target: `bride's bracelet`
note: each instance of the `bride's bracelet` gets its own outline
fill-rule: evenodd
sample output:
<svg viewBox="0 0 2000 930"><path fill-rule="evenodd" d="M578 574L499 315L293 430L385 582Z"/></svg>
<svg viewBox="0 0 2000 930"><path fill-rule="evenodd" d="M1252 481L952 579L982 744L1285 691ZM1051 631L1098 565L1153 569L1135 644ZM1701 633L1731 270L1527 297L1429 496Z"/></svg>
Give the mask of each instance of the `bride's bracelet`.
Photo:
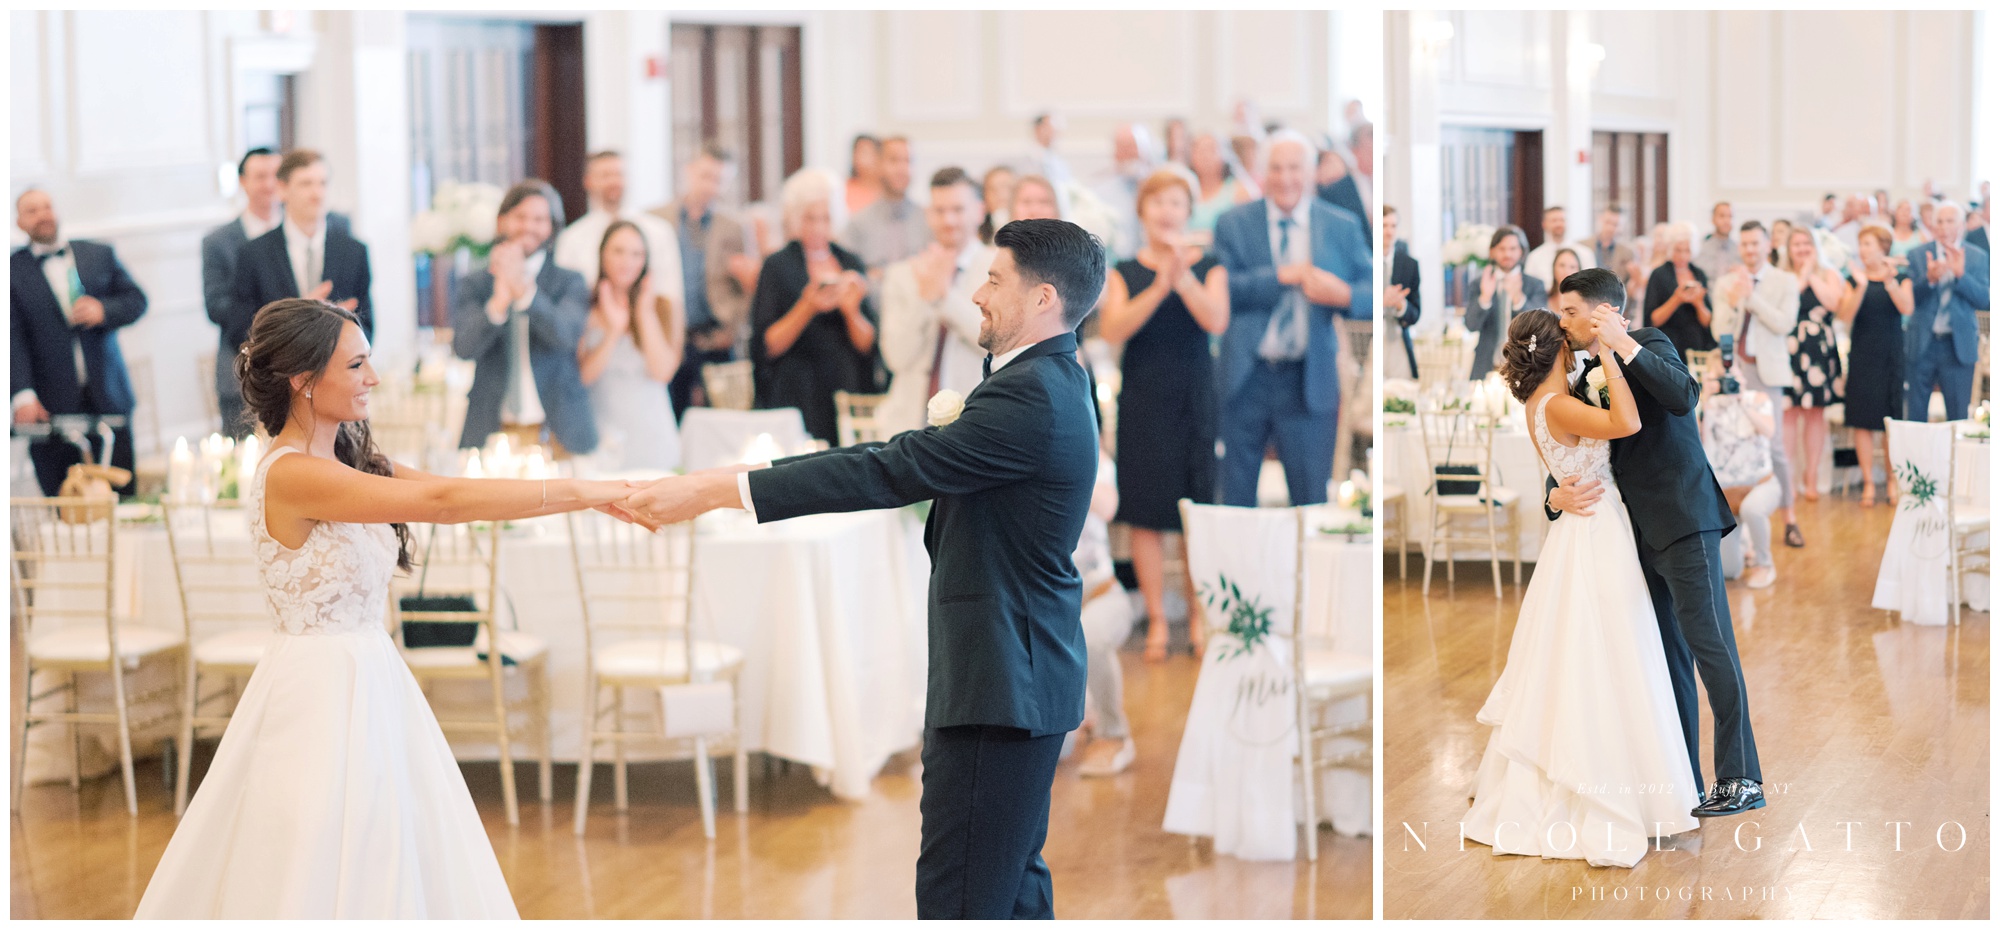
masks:
<svg viewBox="0 0 2000 930"><path fill-rule="evenodd" d="M541 508L546 508L548 500L547 497L547 478L541 480Z"/></svg>

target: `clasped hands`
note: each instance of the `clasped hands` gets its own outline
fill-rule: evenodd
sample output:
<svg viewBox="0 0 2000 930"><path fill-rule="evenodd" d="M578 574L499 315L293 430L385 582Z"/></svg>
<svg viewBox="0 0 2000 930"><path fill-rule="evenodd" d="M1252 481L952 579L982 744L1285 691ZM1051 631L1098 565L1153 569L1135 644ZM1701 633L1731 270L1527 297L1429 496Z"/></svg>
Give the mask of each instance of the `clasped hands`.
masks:
<svg viewBox="0 0 2000 930"><path fill-rule="evenodd" d="M1280 284L1289 287L1298 286L1306 298L1315 304L1330 305L1345 305L1352 297L1347 283L1331 272L1319 268L1306 261L1297 264L1277 267L1276 276Z"/></svg>
<svg viewBox="0 0 2000 930"><path fill-rule="evenodd" d="M670 475L649 483L634 483L635 490L627 498L597 507L600 511L655 532L665 525L689 521L712 510L741 506L737 475L764 466L760 464L723 466L682 475Z"/></svg>

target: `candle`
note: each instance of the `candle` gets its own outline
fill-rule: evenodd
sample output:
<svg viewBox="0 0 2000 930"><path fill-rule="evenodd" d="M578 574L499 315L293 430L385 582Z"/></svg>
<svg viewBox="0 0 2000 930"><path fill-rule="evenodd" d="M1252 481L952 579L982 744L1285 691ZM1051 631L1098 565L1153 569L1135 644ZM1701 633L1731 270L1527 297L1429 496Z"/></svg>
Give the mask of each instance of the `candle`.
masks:
<svg viewBox="0 0 2000 930"><path fill-rule="evenodd" d="M537 445L530 447L526 456L523 472L523 477L533 480L546 479L549 475L542 447Z"/></svg>
<svg viewBox="0 0 2000 930"><path fill-rule="evenodd" d="M261 443L254 434L245 438L239 446L238 468L239 498L247 489L246 484L254 474L261 457Z"/></svg>
<svg viewBox="0 0 2000 930"><path fill-rule="evenodd" d="M479 452L475 449L471 454L463 477L476 479L485 477Z"/></svg>
<svg viewBox="0 0 2000 930"><path fill-rule="evenodd" d="M1344 481L1339 485L1338 502L1343 509L1351 509L1356 499L1353 481Z"/></svg>
<svg viewBox="0 0 2000 930"><path fill-rule="evenodd" d="M185 502L193 498L194 458L186 437L177 437L175 446L171 454L168 478L168 491L170 498L178 502Z"/></svg>
<svg viewBox="0 0 2000 930"><path fill-rule="evenodd" d="M770 462L783 455L783 450L770 433L760 433L747 445L741 460L742 464L758 464Z"/></svg>

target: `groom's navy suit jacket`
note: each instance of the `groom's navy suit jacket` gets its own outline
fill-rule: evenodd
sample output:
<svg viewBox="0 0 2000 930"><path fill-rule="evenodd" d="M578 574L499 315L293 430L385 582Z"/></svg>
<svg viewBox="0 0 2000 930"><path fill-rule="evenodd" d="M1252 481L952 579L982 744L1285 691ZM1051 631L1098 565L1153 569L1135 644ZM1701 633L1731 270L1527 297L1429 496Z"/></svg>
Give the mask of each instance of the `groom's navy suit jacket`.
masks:
<svg viewBox="0 0 2000 930"><path fill-rule="evenodd" d="M1704 452L1694 411L1701 390L1669 338L1660 329L1646 328L1631 332L1641 349L1629 365L1621 365L1634 395L1642 426L1633 436L1611 441L1611 468L1631 517L1635 532L1646 545L1656 550L1697 532L1718 530L1726 534L1737 526ZM1581 399L1589 372L1601 363L1593 358L1583 366L1572 392ZM1551 521L1560 514L1550 510Z"/></svg>
<svg viewBox="0 0 2000 930"><path fill-rule="evenodd" d="M887 508L935 498L924 536L933 564L929 594L927 728L978 724L1019 728L1038 736L1066 732L1080 725L1084 711L1085 647L1080 621L1082 587L1073 556L1089 506L1097 470L1097 423L1085 371L1077 362L1075 334L1064 334L1033 345L982 381L967 397L960 417L949 425L902 433L889 440L781 460L748 475L752 504L761 523L807 514Z"/></svg>

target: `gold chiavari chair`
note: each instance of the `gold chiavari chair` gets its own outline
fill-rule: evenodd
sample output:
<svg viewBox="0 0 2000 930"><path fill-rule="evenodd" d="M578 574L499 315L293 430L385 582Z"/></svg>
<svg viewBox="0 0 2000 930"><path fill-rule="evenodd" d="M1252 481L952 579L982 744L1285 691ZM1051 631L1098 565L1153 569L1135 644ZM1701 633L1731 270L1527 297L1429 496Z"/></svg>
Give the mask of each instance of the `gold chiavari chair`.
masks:
<svg viewBox="0 0 2000 930"><path fill-rule="evenodd" d="M191 644L182 687L174 802L176 817L184 813L189 795L193 745L201 729L227 729L240 683L251 677L273 634L273 625L243 505L235 500L211 504L162 501L162 514L178 587L185 640ZM201 692L205 682L221 686L205 695Z"/></svg>

